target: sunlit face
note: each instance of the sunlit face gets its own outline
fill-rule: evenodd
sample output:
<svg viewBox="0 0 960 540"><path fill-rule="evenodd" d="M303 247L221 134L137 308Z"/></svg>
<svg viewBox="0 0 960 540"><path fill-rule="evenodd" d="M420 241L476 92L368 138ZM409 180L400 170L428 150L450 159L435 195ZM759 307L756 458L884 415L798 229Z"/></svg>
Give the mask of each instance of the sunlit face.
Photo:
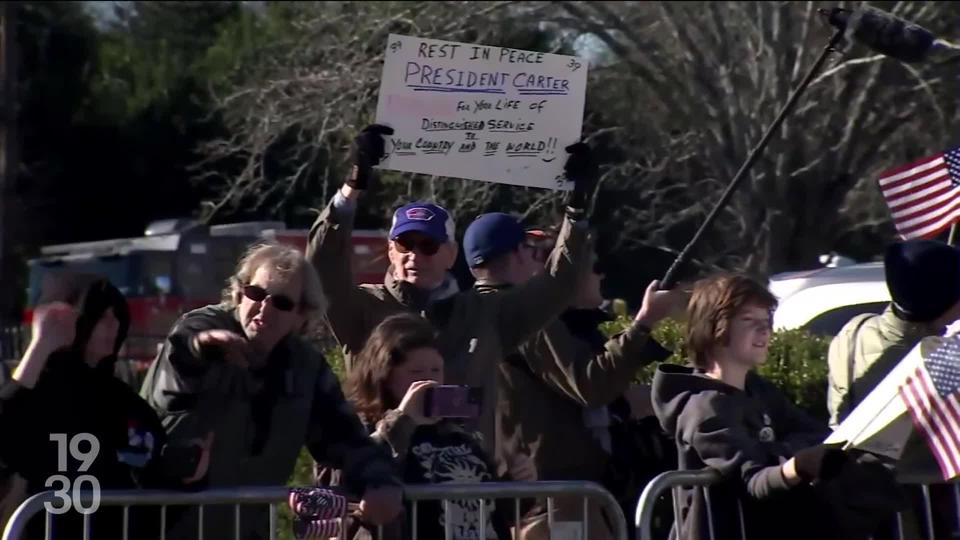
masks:
<svg viewBox="0 0 960 540"><path fill-rule="evenodd" d="M84 354L84 358L88 364L94 366L105 358L113 354L119 330L120 323L112 307L106 310L94 327L85 349Z"/></svg>
<svg viewBox="0 0 960 540"><path fill-rule="evenodd" d="M402 363L392 368L387 380L387 386L391 398L396 402L401 401L411 384L418 381L431 380L443 385L444 379L444 372L443 359L439 352L433 347L422 347L410 351L405 355Z"/></svg>
<svg viewBox="0 0 960 540"><path fill-rule="evenodd" d="M256 350L269 353L284 338L300 329L304 322L300 302L302 295L302 277L297 273L283 275L268 265L262 265L255 273L249 284L266 290L267 296L258 302L242 293L238 307L238 316L247 337ZM279 296L294 302L293 310L286 311L278 308L277 305L284 305Z"/></svg>
<svg viewBox="0 0 960 540"><path fill-rule="evenodd" d="M414 231L401 234L396 240L389 240L388 256L392 266L394 278L399 281L407 282L421 289L432 290L443 284L447 272L453 267L457 253L457 245L453 242L440 243L427 235Z"/></svg>
<svg viewBox="0 0 960 540"><path fill-rule="evenodd" d="M767 308L753 304L748 304L737 313L729 323L728 332L728 344L724 347L726 357L742 363L749 367L755 367L761 365L766 361L770 342L772 325L770 312Z"/></svg>

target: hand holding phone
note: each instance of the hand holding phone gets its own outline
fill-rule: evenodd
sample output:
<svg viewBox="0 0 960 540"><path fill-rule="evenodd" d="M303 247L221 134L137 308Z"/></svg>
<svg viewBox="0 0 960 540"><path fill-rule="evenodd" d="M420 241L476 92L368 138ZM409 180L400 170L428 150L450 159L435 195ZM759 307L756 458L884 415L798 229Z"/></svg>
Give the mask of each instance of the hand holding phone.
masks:
<svg viewBox="0 0 960 540"><path fill-rule="evenodd" d="M425 392L424 401L424 411L427 416L441 418L476 418L480 416L482 397L482 389L468 386L446 385L438 385L427 388Z"/></svg>
<svg viewBox="0 0 960 540"><path fill-rule="evenodd" d="M412 383L407 390L398 408L402 412L413 420L418 425L433 424L440 420L426 413L425 402L425 395L430 389L439 385L436 381L428 380L426 381L417 381Z"/></svg>

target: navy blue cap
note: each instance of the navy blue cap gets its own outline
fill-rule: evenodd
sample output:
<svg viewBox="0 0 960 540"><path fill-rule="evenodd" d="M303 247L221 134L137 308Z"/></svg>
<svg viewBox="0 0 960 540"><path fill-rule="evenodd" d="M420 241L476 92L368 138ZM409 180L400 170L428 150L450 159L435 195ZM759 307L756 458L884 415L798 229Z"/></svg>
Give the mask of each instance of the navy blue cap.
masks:
<svg viewBox="0 0 960 540"><path fill-rule="evenodd" d="M907 320L918 322L929 322L941 316L952 306L960 300L960 250L947 244L931 240L911 240L890 245L887 249L885 256L885 277L894 306L901 316Z"/></svg>
<svg viewBox="0 0 960 540"><path fill-rule="evenodd" d="M455 232L454 223L448 212L443 208L432 203L418 202L400 207L395 211L390 231L389 238L395 241L401 234L412 231L422 233L437 241L443 243L453 239Z"/></svg>
<svg viewBox="0 0 960 540"><path fill-rule="evenodd" d="M463 241L463 247L467 263L471 267L475 267L485 264L499 256L515 249L525 240L526 232L524 228L517 219L506 213L488 213L480 216L467 228Z"/></svg>

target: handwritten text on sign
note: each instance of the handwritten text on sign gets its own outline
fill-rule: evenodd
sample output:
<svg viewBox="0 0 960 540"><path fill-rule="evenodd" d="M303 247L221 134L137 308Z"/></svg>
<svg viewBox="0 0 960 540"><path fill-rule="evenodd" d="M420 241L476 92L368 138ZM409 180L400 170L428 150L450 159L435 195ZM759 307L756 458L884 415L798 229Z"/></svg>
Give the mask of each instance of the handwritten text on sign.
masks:
<svg viewBox="0 0 960 540"><path fill-rule="evenodd" d="M387 157L380 165L385 169L555 189L571 189L562 172L567 156L564 147L580 140L587 75L587 62L576 57L411 37L391 34L388 40L377 110L377 122L393 127L395 131L386 144Z"/></svg>

